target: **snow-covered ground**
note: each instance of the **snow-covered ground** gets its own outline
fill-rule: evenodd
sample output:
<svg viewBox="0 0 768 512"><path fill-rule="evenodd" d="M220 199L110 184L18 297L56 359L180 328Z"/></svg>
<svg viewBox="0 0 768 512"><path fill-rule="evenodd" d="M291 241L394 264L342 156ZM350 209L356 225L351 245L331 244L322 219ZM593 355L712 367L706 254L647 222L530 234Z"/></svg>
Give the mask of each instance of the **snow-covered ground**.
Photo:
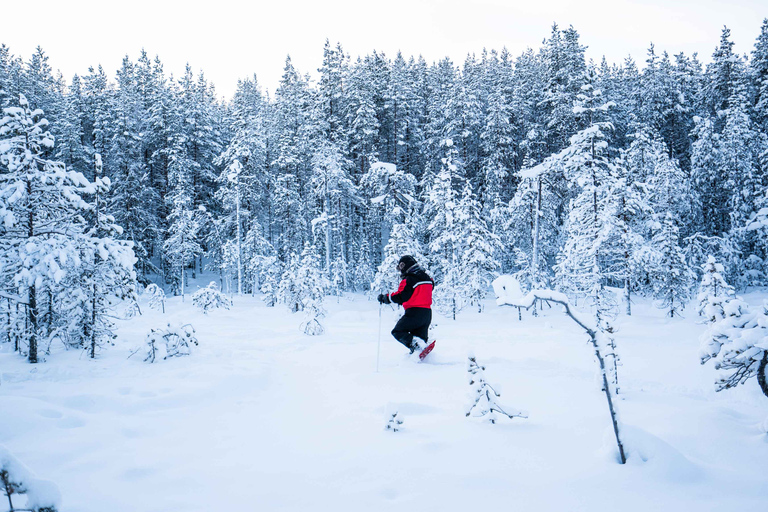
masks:
<svg viewBox="0 0 768 512"><path fill-rule="evenodd" d="M588 339L559 309L547 310L538 318L496 305L489 298L485 312L463 311L455 322L436 315L437 349L420 365L388 334L399 313L386 306L383 311L379 372L376 368L379 307L360 295L327 300L326 334L312 338L299 333L302 314L291 315L284 307L268 308L252 297L237 298L233 309L203 316L187 301L170 298L165 316L142 303L144 316L120 323L119 341L93 362L78 352L56 352L44 363L31 366L0 344L0 443L41 477L58 483L66 512L222 511L227 510L296 511L457 511L492 506L502 510L561 511L765 511L768 506L768 436L757 427L768 414L768 402L753 380L738 389L714 393L714 368L699 365L697 339L703 328L689 309L684 320L668 320L647 301L636 305L632 318L621 318L616 339L622 359L619 408L630 459L625 467L618 464L608 413ZM527 411L529 419L502 420L494 426L464 415L468 403L467 354L472 351L501 395L500 404ZM148 364L138 355L127 357L149 331L168 322L193 323L201 345L188 357ZM395 433L384 430L388 415L397 410L404 430ZM766 295L751 294L747 299L756 304Z"/></svg>

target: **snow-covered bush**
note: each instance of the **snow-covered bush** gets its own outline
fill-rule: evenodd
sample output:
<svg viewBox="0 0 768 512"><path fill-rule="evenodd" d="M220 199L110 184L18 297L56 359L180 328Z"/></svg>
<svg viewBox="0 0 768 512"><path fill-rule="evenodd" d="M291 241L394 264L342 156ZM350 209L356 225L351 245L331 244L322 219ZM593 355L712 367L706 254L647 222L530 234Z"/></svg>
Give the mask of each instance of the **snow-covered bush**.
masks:
<svg viewBox="0 0 768 512"><path fill-rule="evenodd" d="M59 510L61 498L60 493L56 485L49 481L36 478L32 472L19 461L4 447L0 445L0 490L7 498L11 512L17 511L40 512L55 512ZM25 495L27 505L23 508L15 508L13 501L13 495Z"/></svg>
<svg viewBox="0 0 768 512"><path fill-rule="evenodd" d="M192 295L192 302L197 307L205 314L212 310L223 308L229 310L231 303L229 300L224 294L220 292L216 283L213 280L207 287L199 290Z"/></svg>
<svg viewBox="0 0 768 512"><path fill-rule="evenodd" d="M398 411L392 413L389 418L385 426L385 431L397 432L401 430L403 422L402 418L398 418Z"/></svg>
<svg viewBox="0 0 768 512"><path fill-rule="evenodd" d="M191 324L173 326L169 323L165 328L152 329L146 336L146 355L144 361L152 363L160 356L164 359L180 356L189 355L192 349L192 344L198 346L198 341L195 330Z"/></svg>
<svg viewBox="0 0 768 512"><path fill-rule="evenodd" d="M304 333L312 336L324 334L324 328L319 320L325 316L325 310L322 303L322 300L312 299L311 298L306 300L304 305L305 321L301 324L301 328Z"/></svg>
<svg viewBox="0 0 768 512"><path fill-rule="evenodd" d="M722 304L724 318L714 322L701 337L702 344L700 355L702 364L714 359L715 369L729 371L727 375L719 377L716 383L716 391L721 391L744 383L752 377L756 377L763 393L768 397L768 385L766 381L768 368L768 301L764 301L761 307L752 313L747 303L738 296Z"/></svg>
<svg viewBox="0 0 768 512"><path fill-rule="evenodd" d="M711 323L725 318L723 304L735 296L735 289L727 283L723 277L724 266L716 262L714 257L710 255L705 263L700 267L704 270L697 298L698 306L698 314L706 319L706 321Z"/></svg>
<svg viewBox="0 0 768 512"><path fill-rule="evenodd" d="M156 283L152 283L146 287L145 292L149 297L148 305L151 309L158 310L162 310L163 313L165 313L165 308L164 304L165 300L165 292Z"/></svg>
<svg viewBox="0 0 768 512"><path fill-rule="evenodd" d="M482 417L487 416L487 420L494 425L497 420L497 412L511 419L515 417L527 418L527 415L521 411L513 411L511 414L503 410L496 400L500 395L491 385L486 382L484 374L485 367L478 364L474 355L470 354L468 358L468 373L469 383L471 387L471 396L470 403L466 411L466 416Z"/></svg>

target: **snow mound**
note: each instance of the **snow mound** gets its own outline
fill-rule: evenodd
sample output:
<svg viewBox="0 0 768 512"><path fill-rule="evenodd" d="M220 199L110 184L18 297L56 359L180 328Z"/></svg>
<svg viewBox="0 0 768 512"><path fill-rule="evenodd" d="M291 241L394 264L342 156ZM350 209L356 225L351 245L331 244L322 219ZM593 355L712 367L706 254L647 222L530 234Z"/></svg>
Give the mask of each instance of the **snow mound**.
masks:
<svg viewBox="0 0 768 512"><path fill-rule="evenodd" d="M25 495L27 501L25 509L36 511L42 509L56 511L60 506L61 496L57 486L52 482L38 478L22 463L12 455L8 449L0 444L0 472L4 473L7 485L11 488L11 494Z"/></svg>
<svg viewBox="0 0 768 512"><path fill-rule="evenodd" d="M672 482L692 482L701 479L703 475L701 468L692 462L675 448L665 441L646 431L637 427L622 424L620 428L620 435L627 459L627 466L642 466L643 472L657 477L661 480ZM618 461L618 455L613 428L605 430L601 452L613 461Z"/></svg>
<svg viewBox="0 0 768 512"><path fill-rule="evenodd" d="M505 274L495 279L492 284L497 299L503 299L507 302L516 302L523 298L524 295L521 288L518 279L511 275Z"/></svg>

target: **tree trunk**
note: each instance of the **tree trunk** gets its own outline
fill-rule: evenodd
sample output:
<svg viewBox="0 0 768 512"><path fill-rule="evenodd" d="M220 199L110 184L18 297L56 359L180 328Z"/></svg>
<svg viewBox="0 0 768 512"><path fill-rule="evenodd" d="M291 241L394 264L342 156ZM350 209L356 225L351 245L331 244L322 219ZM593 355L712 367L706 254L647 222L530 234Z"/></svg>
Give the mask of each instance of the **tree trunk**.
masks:
<svg viewBox="0 0 768 512"><path fill-rule="evenodd" d="M239 176L236 186L236 225L237 247L237 261L238 283L238 295L242 295L243 292L242 287L242 257L240 215L240 199Z"/></svg>
<svg viewBox="0 0 768 512"><path fill-rule="evenodd" d="M628 277L625 282L625 288L624 292L626 305L626 314L631 317L631 292L630 281Z"/></svg>
<svg viewBox="0 0 768 512"><path fill-rule="evenodd" d="M91 338L90 357L95 360L95 350L97 342L97 331L96 327L97 311L97 304L96 287L97 286L93 285L92 292L92 297L91 332Z"/></svg>
<svg viewBox="0 0 768 512"><path fill-rule="evenodd" d="M767 398L768 396L768 381L767 383L768 375L765 373L768 372L768 351L764 351L763 356L760 362L757 373L757 377L758 383L762 391Z"/></svg>
<svg viewBox="0 0 768 512"><path fill-rule="evenodd" d="M29 288L29 304L27 311L30 328L28 361L31 363L38 363L38 353L37 336L38 324L37 320L38 312L36 296L36 289L34 285Z"/></svg>

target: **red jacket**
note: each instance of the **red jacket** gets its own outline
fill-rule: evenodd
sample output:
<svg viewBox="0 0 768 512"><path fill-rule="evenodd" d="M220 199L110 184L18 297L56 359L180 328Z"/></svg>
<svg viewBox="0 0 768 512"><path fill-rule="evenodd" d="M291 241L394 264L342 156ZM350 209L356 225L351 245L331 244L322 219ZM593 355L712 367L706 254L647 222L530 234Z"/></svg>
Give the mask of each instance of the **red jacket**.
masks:
<svg viewBox="0 0 768 512"><path fill-rule="evenodd" d="M432 303L432 294L434 282L430 276L422 269L418 265L414 265L406 271L405 276L400 283L398 290L394 293L388 294L391 301L395 303L400 304L406 309L414 307L421 308L430 308Z"/></svg>

